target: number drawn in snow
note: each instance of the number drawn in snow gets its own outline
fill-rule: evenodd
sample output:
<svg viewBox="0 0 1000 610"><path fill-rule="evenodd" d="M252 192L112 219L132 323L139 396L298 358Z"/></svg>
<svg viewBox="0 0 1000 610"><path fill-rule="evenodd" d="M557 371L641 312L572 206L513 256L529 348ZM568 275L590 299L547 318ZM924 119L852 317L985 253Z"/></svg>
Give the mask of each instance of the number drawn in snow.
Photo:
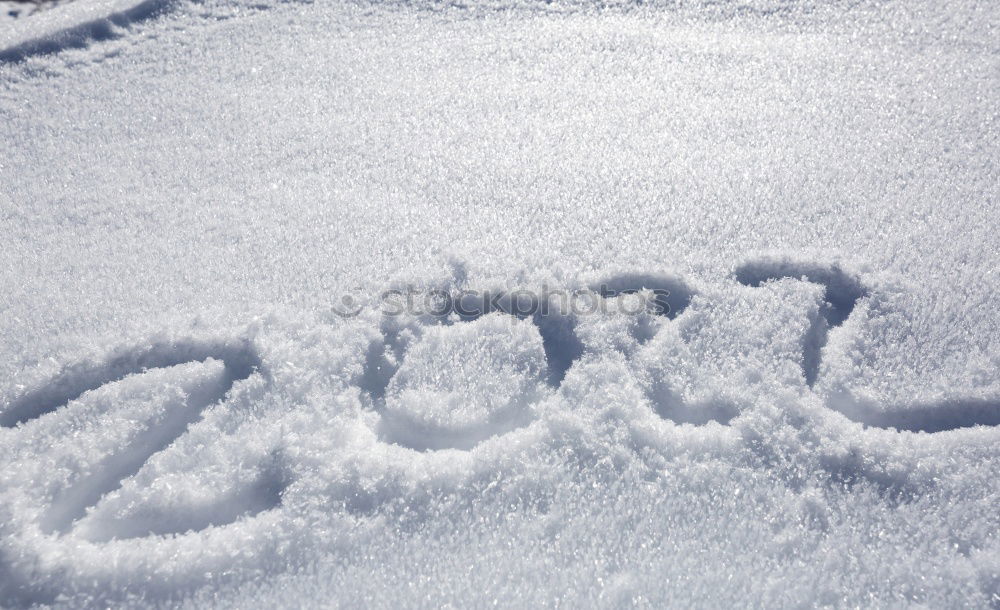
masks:
<svg viewBox="0 0 1000 610"><path fill-rule="evenodd" d="M837 264L826 264L811 262L794 261L781 258L760 258L743 264L736 269L735 274L737 281L748 286L756 287L766 282L788 278L801 279L824 286L827 305L821 312L831 327L839 326L849 317L858 301L869 294L868 290L857 276L845 270Z"/></svg>
<svg viewBox="0 0 1000 610"><path fill-rule="evenodd" d="M468 450L484 440L527 425L532 419L532 408L547 392L547 368L542 339L536 327L526 320L514 320L499 314L490 314L471 322L433 325L420 329L420 336L413 339L393 372L377 405L381 417L379 432L384 441L422 451L452 448Z"/></svg>
<svg viewBox="0 0 1000 610"><path fill-rule="evenodd" d="M536 295L527 292L519 293L501 291L497 292L484 291L473 295L465 295L457 299L454 306L455 317L461 323L473 322L487 315L498 312L510 315L520 320L530 320L536 327L541 336L547 364L547 378L551 385L558 386L572 364L583 355L584 347L574 331L575 322L571 313L554 306L542 306ZM400 325L390 318L386 318L382 325L383 341L372 343L368 354L365 371L360 384L364 391L375 399L382 399L389 383L404 356L406 337L414 333L413 326ZM447 326L456 323L450 318L429 316L433 321L422 320L417 326L426 328L441 325Z"/></svg>
<svg viewBox="0 0 1000 610"><path fill-rule="evenodd" d="M572 317L565 312L545 309L519 295L483 293L457 304L455 317L405 323L386 317L381 326L382 339L371 343L359 384L381 416L380 435L385 441L421 451L452 448L469 449L483 440L526 425L530 420L530 405L547 386L557 386L573 362L583 355L583 345L575 335ZM508 314L516 320L505 319L496 314Z"/></svg>
<svg viewBox="0 0 1000 610"><path fill-rule="evenodd" d="M858 278L835 264L826 265L818 263L794 261L777 258L763 258L747 262L736 269L735 274L736 280L745 285L755 287L769 281L789 278L802 280L822 285L825 290L825 303L811 324L803 345L803 371L808 385L813 386L818 375L821 362L821 352L827 341L827 334L829 329L840 325L850 316L858 300L866 296L868 291Z"/></svg>
<svg viewBox="0 0 1000 610"><path fill-rule="evenodd" d="M823 349L827 342L828 330L841 325L852 313L858 301L869 295L869 290L857 276L846 271L837 264L826 264L767 257L745 262L735 270L735 278L742 284L755 287L769 281L789 278L802 280L822 285L825 290L825 305L811 325L803 344L803 371L808 385L813 386L819 373ZM883 407L838 394L828 399L828 406L856 422L869 427L932 433L977 426L1000 426L1000 400L984 398L950 397L935 402Z"/></svg>
<svg viewBox="0 0 1000 610"><path fill-rule="evenodd" d="M600 300L648 291L646 319L661 315L672 319L686 308L694 293L682 279L668 274L627 273L608 276L587 290L539 295L528 290L465 293L449 304L454 317L434 316L407 324L385 317L380 329L382 339L371 343L359 385L382 417L380 432L383 440L422 451L449 448L469 449L487 438L508 432L530 423L529 407L541 394L534 382L537 375L551 388L558 388L570 367L583 356L586 348L576 332L580 307L591 314L600 306ZM404 386L417 378L415 359L433 371L434 384L448 386L446 403L452 412L483 407L484 415L478 423L459 427L446 412L434 413L432 393L444 390L440 386L431 391L425 383L422 404L417 398L419 391ZM484 325L487 316L503 313L525 324L511 326L507 319L505 331L490 322L490 331L478 334L458 328L467 324ZM491 395L473 390L475 376L492 386L506 379L508 387ZM650 338L655 331L651 324L635 338L641 343ZM510 343L506 353L496 347L504 331ZM541 354L536 353L528 328L540 338ZM411 409L399 409L403 394ZM436 344L432 349L425 346L427 340ZM477 369L483 363L494 370ZM482 359L494 358L492 365Z"/></svg>
<svg viewBox="0 0 1000 610"><path fill-rule="evenodd" d="M168 447L199 419L206 408L224 401L235 383L248 378L260 367L260 358L246 342L183 341L165 342L118 351L100 362L86 362L68 366L46 384L19 397L10 403L0 416L0 425L8 428L30 424L33 420L59 412L87 392L118 381L156 369L165 369L189 363L221 361L221 372L189 390L178 404L170 405L166 416L156 425L142 432L126 447L103 460L96 471L79 479L63 490L42 515L40 525L44 532L60 534L70 531L77 520L130 477L136 474L152 456ZM201 530L211 525L223 525L277 506L285 486L284 479L265 467L259 478L251 486L220 502L209 514L184 516L168 523L145 520L117 524L111 531L97 537L97 541Z"/></svg>

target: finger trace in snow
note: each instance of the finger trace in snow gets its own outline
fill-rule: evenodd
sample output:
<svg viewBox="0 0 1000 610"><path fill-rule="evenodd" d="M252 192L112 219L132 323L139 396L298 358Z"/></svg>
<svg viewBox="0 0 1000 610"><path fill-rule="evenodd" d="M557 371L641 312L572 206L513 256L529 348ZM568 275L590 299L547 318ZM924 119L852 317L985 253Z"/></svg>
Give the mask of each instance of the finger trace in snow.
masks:
<svg viewBox="0 0 1000 610"><path fill-rule="evenodd" d="M510 291L496 289L461 295L457 301L459 318L466 321L472 321L490 313L501 312L519 319L530 319L537 327L542 339L548 365L548 377L551 384L558 385L570 367L583 354L583 346L574 332L575 318L566 301L565 294L552 295L543 290L538 293L526 290Z"/></svg>
<svg viewBox="0 0 1000 610"><path fill-rule="evenodd" d="M780 468L781 440L767 436L769 428L783 426L780 407L768 416L767 393L727 382L703 360L729 347L732 363L752 362L757 369L745 374L752 387L774 373L752 351L779 348L794 357L795 332L808 333L808 323L791 324L807 305L816 306L816 291L806 294L793 283L778 283L754 290L728 288L729 294L691 289L674 319L659 315L646 342L629 335L627 317L599 311L582 317L562 316L581 351L561 384L546 377L550 361L542 326L546 317L525 313L506 292L493 312L476 316L385 316L371 309L352 322L328 326L304 315L295 332L279 328L270 343L242 339L151 339L145 344L65 367L46 384L36 383L8 405L5 434L23 436L71 417L93 396L87 392L147 380L154 386L182 373L189 377L159 405L168 414L88 475L72 483L39 513L40 527L60 540L87 541L93 557L122 551L121 544L138 544L126 552L168 553L176 545L198 545L201 536L232 538L218 553L236 553L249 571L267 564L272 535L303 545L308 537L293 515L309 515L310 520L367 519L406 506L418 516L430 488L459 496L519 463L518 451L539 451L564 443L587 456L594 431L579 422L624 420L628 434L616 441L686 451L706 451L739 462L738 446L770 468ZM267 393L254 399L277 411L261 418L254 434L290 433L295 456L260 462L255 473L233 489L218 492L213 509L169 516L169 496L141 496L134 489L145 465L170 452L169 445L200 434L199 445L210 445L217 429L192 423L202 414L217 413L236 383L267 377ZM848 489L873 489L894 506L921 499L927 486L903 467L871 462L872 451L894 455L891 448L842 449L836 441L803 456L825 482ZM614 284L616 291L643 290L661 275L636 272ZM173 572L190 583L201 582L188 574L222 561L208 551L203 558ZM63 567L82 580L94 572L53 547L39 556L64 556ZM36 595L18 587L9 599L51 600L57 584ZM983 424L996 403L972 401L967 408ZM835 418L800 424L823 438L825 424L840 431ZM181 462L161 464L160 477L183 476ZM92 435L97 421L62 422ZM950 425L923 421L906 429L947 429ZM793 419L817 416L790 403ZM726 298L735 298L746 311L726 311ZM24 545L34 544L30 525L19 524L25 533ZM138 509L133 504L157 500L165 505ZM671 279L671 295L688 283ZM790 326L796 330L778 338L774 333ZM302 403L302 414L284 406ZM367 396L369 411L356 401ZM27 568L14 560L19 575ZM159 579L136 568L143 578ZM899 436L878 430L885 439Z"/></svg>
<svg viewBox="0 0 1000 610"><path fill-rule="evenodd" d="M871 427L913 432L935 433L979 426L1000 426L1000 397L972 397L952 396L933 401L918 401L907 404L884 406L846 394L837 394L827 398L828 405L853 421Z"/></svg>
<svg viewBox="0 0 1000 610"><path fill-rule="evenodd" d="M787 278L804 280L822 285L825 289L825 297L830 306L821 311L831 327L838 326L848 318L859 299L866 297L869 292L857 275L844 269L839 263L825 263L803 260L797 260L787 257L761 257L744 262L733 272L738 282L755 288L765 282Z"/></svg>
<svg viewBox="0 0 1000 610"><path fill-rule="evenodd" d="M226 342L196 341L154 342L150 345L117 350L99 363L84 362L68 366L51 382L19 397L4 412L4 426L24 425L39 417L64 409L72 409L75 401L104 386L127 379L139 382L150 377L151 372L200 373L176 390L161 397L165 402L157 407L163 414L116 452L106 458L90 472L62 490L40 517L39 525L43 532L61 534L68 532L80 517L142 468L147 461L187 431L189 426L200 419L205 408L222 403L235 383L246 379L260 367L259 359L245 340ZM91 540L122 538L200 530L210 525L223 525L239 518L272 508L280 501L281 486L272 478L262 477L260 482L219 503L207 520L181 520L181 525L136 521L114 524L102 534L87 536ZM202 366L200 371L188 370L193 365Z"/></svg>
<svg viewBox="0 0 1000 610"><path fill-rule="evenodd" d="M763 257L742 263L735 271L735 278L742 284L756 287L765 282L783 279L799 279L823 285L826 304L811 317L809 331L803 339L803 371L808 385L812 386L816 381L820 368L823 349L827 342L827 335L830 329L843 323L850 315L858 301L869 293L857 276L843 270L839 264L824 264L815 262L794 260L784 257Z"/></svg>
<svg viewBox="0 0 1000 610"><path fill-rule="evenodd" d="M1000 591L999 426L991 425L1000 393L995 194L997 182L995 2L767 1L763 2L643 2L283 3L178 0L168 15L108 33L123 38L0 66L0 232L4 237L0 306L0 605L249 607L568 606L868 606L991 607ZM370 308L347 320L330 312L345 287L372 296L391 278L413 281L445 266L436 253L454 248L472 261L443 284L450 288L505 287L489 310L451 318L384 319ZM218 347L261 365L125 480L91 478L130 448L155 449L142 435L223 390L230 354L194 349L203 359L159 358L118 379L102 346L175 344L162 336ZM545 284L593 295L609 312L536 315L527 289ZM62 532L41 526L81 480L97 491L61 518ZM690 299L630 315L612 311L658 290ZM733 282L738 256L781 249L793 266L753 259Z"/></svg>
<svg viewBox="0 0 1000 610"><path fill-rule="evenodd" d="M250 375L260 366L259 357L248 343L241 340L225 342L173 340L167 341L154 339L150 344L119 349L102 360L95 362L80 362L65 366L62 371L47 382L7 400L0 411L0 427L13 427L52 412L89 391L131 375L140 374L148 369L172 367L183 363L213 359L222 361L226 368L229 385Z"/></svg>
<svg viewBox="0 0 1000 610"><path fill-rule="evenodd" d="M811 387L816 382L820 369L823 349L827 342L827 333L847 320L859 300L869 295L870 291L856 274L850 273L837 263L825 264L782 257L762 257L745 262L736 269L735 276L740 283L750 286L759 286L765 282L783 279L798 279L822 285L828 306L819 310L820 315L811 320L809 330L803 342L803 367L807 382ZM828 406L856 422L869 427L893 429L900 431L933 433L978 426L1000 426L1000 400L993 398L953 396L930 402L922 401L892 406L882 406L844 392L838 392L826 398Z"/></svg>
<svg viewBox="0 0 1000 610"><path fill-rule="evenodd" d="M485 439L527 424L531 418L531 407L545 392L546 361L541 338L536 327L530 322L495 313L487 315L474 322L427 328L406 353L402 364L389 382L381 412L382 418L381 433L387 441L420 450L450 448L469 449Z"/></svg>

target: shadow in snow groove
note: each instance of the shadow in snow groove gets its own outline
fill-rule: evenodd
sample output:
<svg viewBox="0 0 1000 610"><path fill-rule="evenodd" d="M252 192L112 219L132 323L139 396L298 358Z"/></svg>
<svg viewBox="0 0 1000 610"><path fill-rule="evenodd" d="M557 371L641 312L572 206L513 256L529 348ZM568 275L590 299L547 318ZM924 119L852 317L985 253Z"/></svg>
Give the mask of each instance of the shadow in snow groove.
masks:
<svg viewBox="0 0 1000 610"><path fill-rule="evenodd" d="M805 377L811 387L815 382L821 361L821 351L826 343L828 328L839 326L851 315L858 300L868 295L869 291L856 276L846 272L837 265L764 258L745 263L736 269L735 276L740 283L750 286L759 286L764 282L787 278L800 279L824 286L826 305L812 325L804 341L803 366ZM934 433L968 427L1000 425L1000 400L954 397L935 402L901 405L883 409L843 396L837 396L828 400L828 406L856 422L866 426L903 431Z"/></svg>
<svg viewBox="0 0 1000 610"><path fill-rule="evenodd" d="M59 496L43 514L40 525L46 533L64 533L70 530L74 522L106 495L120 487L123 481L138 472L151 456L166 448L200 418L205 408L224 400L235 383L251 376L261 365L259 357L246 341L190 341L166 342L120 350L101 362L86 362L67 366L50 382L13 400L0 415L0 426L12 428L57 411L87 392L148 370L213 359L223 362L223 369L219 375L179 398L176 404L169 405L164 419L141 434L126 448L103 461L95 472L75 482ZM202 529L210 525L222 525L276 506L287 483L283 477L265 469L253 485L221 503L211 515L180 520L170 524L146 523L123 523L105 538L125 538Z"/></svg>
<svg viewBox="0 0 1000 610"><path fill-rule="evenodd" d="M821 308L817 317L811 321L811 325L803 344L803 372L809 387L815 383L820 368L822 348L827 344L827 329L841 325L851 314L858 300L868 295L868 290L857 277L845 271L837 264L827 265L810 262L799 262L782 259L763 258L745 263L735 270L736 280L745 285L756 287L766 282L788 278L802 280L822 285L825 291L825 306Z"/></svg>

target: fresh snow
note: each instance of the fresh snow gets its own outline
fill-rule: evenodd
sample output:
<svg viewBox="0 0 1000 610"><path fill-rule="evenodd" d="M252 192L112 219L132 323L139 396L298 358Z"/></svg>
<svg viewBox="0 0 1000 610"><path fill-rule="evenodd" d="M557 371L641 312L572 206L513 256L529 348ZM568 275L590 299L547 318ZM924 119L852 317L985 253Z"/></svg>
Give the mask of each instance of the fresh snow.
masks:
<svg viewBox="0 0 1000 610"><path fill-rule="evenodd" d="M727 607L865 606L996 607L1000 604L1000 132L1000 6L984 1L614 2L330 3L76 0L0 26L0 605L248 607L632 606ZM384 292L458 295L451 305L490 304L477 311L387 313ZM559 304L565 293L598 305L591 313ZM640 313L622 311L629 298L645 304Z"/></svg>

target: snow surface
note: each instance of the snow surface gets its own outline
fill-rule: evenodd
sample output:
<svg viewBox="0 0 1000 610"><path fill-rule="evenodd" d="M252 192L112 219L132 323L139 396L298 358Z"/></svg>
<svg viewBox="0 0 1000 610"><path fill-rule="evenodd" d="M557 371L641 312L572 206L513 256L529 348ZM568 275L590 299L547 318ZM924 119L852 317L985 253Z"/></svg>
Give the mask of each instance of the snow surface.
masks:
<svg viewBox="0 0 1000 610"><path fill-rule="evenodd" d="M171 0L85 0L81 2L67 2L55 4L40 11L32 10L32 5L22 5L16 14L19 18L23 12L34 18L14 22L8 19L0 30L0 62L13 62L35 54L56 52L67 48L84 46L93 41L114 37L119 28L149 17L164 9ZM8 8L7 17L12 16Z"/></svg>
<svg viewBox="0 0 1000 610"><path fill-rule="evenodd" d="M1000 9L994 2L795 1L690 3L241 3L228 0L158 4L80 0L3 26L0 60L0 605L248 607L567 605L1000 607L1000 203L998 110ZM391 286L452 292L563 289L611 300L610 292L668 290L655 311L516 315L510 298L484 316L383 315L376 297ZM334 313L346 293L365 305L353 319Z"/></svg>

